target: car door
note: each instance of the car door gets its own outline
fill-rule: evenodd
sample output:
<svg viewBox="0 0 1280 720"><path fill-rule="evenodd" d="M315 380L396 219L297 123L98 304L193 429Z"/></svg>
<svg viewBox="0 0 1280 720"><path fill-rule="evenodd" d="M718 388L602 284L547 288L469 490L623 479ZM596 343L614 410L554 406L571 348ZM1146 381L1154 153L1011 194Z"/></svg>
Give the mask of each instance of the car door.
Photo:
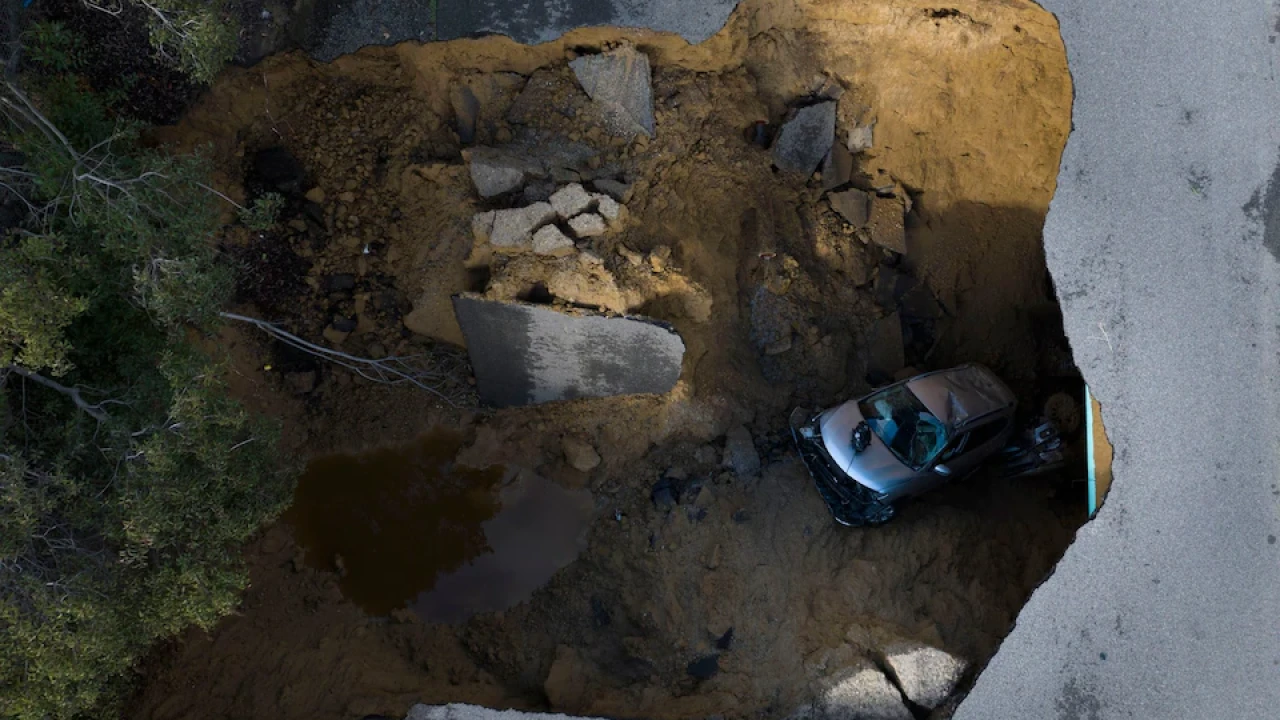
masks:
<svg viewBox="0 0 1280 720"><path fill-rule="evenodd" d="M964 433L964 443L953 456L943 461L952 471L947 477L954 479L962 478L975 470L988 458L1002 447L1008 435L1011 419L1008 414L998 414L980 420L966 429Z"/></svg>

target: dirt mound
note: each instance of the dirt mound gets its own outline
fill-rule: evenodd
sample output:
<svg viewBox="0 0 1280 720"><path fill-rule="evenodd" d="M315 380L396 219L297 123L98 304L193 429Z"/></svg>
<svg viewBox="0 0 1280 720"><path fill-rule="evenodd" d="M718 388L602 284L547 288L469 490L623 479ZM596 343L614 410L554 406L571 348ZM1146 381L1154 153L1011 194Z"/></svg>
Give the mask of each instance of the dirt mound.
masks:
<svg viewBox="0 0 1280 720"><path fill-rule="evenodd" d="M669 36L613 30L576 31L558 42L528 48L500 38L367 50L323 66L291 54L224 76L180 126L159 135L182 146L208 144L232 198L288 185L285 221L265 238L227 237L233 247L274 241L271 266L308 267L292 302L275 296L292 286L272 279L269 312L297 334L362 355L412 354L439 340L462 342L448 299L461 290L589 305L650 315L674 324L688 344L683 380L669 396L602 399L479 415L436 406L413 390L378 386L327 366L276 366L270 347L243 331L227 331L240 396L284 421L288 447L300 457L404 443L436 424L466 435L458 462L526 468L567 487L588 487L598 504L586 551L525 603L452 626L367 616L342 596L336 573L307 562L285 523L272 528L248 549L253 581L242 611L206 637L193 632L151 659L138 717L333 717L404 713L413 702L464 702L626 717L786 716L812 701L892 641L919 640L979 664L989 657L1028 594L1058 559L1083 515L1045 483L976 480L909 505L883 529L837 529L786 442L785 413L796 402L830 404L867 389L874 341L886 318L904 312L905 360L923 368L984 361L1027 396L1041 389L1042 343L1034 328L1049 296L1039 235L1069 125L1070 83L1055 21L1031 2L959 3L953 11L905 0L850 4L798 0L743 3L720 34L695 48ZM905 256L870 243L829 206L820 181L773 170L770 152L752 141L816 95L837 96L837 140L853 151L852 185L907 207ZM476 256L473 215L535 203L568 183L625 189L625 223L581 242L582 257ZM653 62L654 138L616 138L575 81L568 59L621 42L631 43ZM520 192L481 200L472 184L462 136L478 147L586 147L586 155L555 163ZM760 477L740 476L722 464L726 432L745 424L765 465ZM565 435L583 439L600 452L600 466L583 472L562 456ZM282 180L260 166L264 150L290 169Z"/></svg>

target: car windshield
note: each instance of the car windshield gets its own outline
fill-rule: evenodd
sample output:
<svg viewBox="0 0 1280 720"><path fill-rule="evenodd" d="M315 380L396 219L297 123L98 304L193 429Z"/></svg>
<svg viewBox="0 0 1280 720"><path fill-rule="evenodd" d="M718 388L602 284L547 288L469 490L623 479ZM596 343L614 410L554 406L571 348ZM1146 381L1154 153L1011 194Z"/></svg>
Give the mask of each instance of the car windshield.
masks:
<svg viewBox="0 0 1280 720"><path fill-rule="evenodd" d="M902 463L914 470L921 470L932 462L945 447L949 439L946 426L922 404L905 384L888 387L859 401L859 408L869 427Z"/></svg>

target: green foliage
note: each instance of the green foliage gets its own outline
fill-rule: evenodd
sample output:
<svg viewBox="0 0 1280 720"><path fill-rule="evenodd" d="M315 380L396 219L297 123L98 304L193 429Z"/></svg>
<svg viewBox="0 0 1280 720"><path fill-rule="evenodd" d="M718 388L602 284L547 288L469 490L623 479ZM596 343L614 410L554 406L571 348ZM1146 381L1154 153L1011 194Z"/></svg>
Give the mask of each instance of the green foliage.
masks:
<svg viewBox="0 0 1280 720"><path fill-rule="evenodd" d="M195 80L205 83L211 82L216 75L233 57L238 46L238 28L234 18L227 13L223 2L206 0L131 0L146 9L151 44L162 56L172 61L184 72Z"/></svg>
<svg viewBox="0 0 1280 720"><path fill-rule="evenodd" d="M25 228L0 237L0 717L65 718L83 715L114 695L133 663L156 641L192 624L208 627L233 608L246 580L237 546L288 503L292 477L275 459L276 430L230 400L224 370L203 348L231 291L232 279L211 240L218 223L217 199L206 189L210 166L200 157L173 157L138 146L131 131L106 131L95 121L57 131L41 119L73 115L58 93L42 92L35 105L11 89L4 138L24 158L21 170L2 179L23 194L33 211Z"/></svg>
<svg viewBox="0 0 1280 720"><path fill-rule="evenodd" d="M80 69L85 64L83 43L78 37L58 22L43 21L34 23L23 34L23 45L29 60L45 72L54 73L65 73Z"/></svg>
<svg viewBox="0 0 1280 720"><path fill-rule="evenodd" d="M241 221L251 230L262 231L268 230L277 221L280 211L284 209L286 199L278 193L268 192L255 199L251 205L240 210L239 215Z"/></svg>

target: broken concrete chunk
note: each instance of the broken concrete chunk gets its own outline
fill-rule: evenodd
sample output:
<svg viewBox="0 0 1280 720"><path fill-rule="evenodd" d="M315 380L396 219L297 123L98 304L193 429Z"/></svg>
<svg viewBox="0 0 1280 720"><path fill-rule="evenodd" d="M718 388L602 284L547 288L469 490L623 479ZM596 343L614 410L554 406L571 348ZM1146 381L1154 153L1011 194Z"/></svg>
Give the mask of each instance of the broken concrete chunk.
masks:
<svg viewBox="0 0 1280 720"><path fill-rule="evenodd" d="M877 196L871 198L871 211L868 225L872 242L892 251L903 254L907 252L905 237L904 212L902 202L896 198L881 198Z"/></svg>
<svg viewBox="0 0 1280 720"><path fill-rule="evenodd" d="M560 400L642 393L669 393L679 379L685 347L681 338L667 325L643 318L607 316L584 311L562 312L547 306L489 300L475 295L465 294L453 297L454 306L476 376L479 396L485 404L500 407L535 404Z"/></svg>
<svg viewBox="0 0 1280 720"><path fill-rule="evenodd" d="M532 249L535 254L548 256L559 257L571 254L576 250L573 240L564 235L555 225L546 225L534 233L532 241Z"/></svg>
<svg viewBox="0 0 1280 720"><path fill-rule="evenodd" d="M913 716L903 701L900 693L879 670L868 665L857 665L844 678L827 689L819 703L817 716L834 720L912 720Z"/></svg>
<svg viewBox="0 0 1280 720"><path fill-rule="evenodd" d="M838 143L833 143L822 167L823 190L828 191L833 190L849 183L852 177L853 167L853 155L846 147Z"/></svg>
<svg viewBox="0 0 1280 720"><path fill-rule="evenodd" d="M592 213L585 213L570 220L570 227L579 238L588 238L598 236L604 234L607 229L604 219L599 215Z"/></svg>
<svg viewBox="0 0 1280 720"><path fill-rule="evenodd" d="M802 173L807 176L815 172L834 143L836 103L831 100L799 109L793 118L783 125L774 146L773 155L774 165L783 170Z"/></svg>
<svg viewBox="0 0 1280 720"><path fill-rule="evenodd" d="M599 466L601 462L601 458L595 449L591 444L577 437L567 436L562 440L562 450L566 461L572 467L582 472L588 472Z"/></svg>
<svg viewBox="0 0 1280 720"><path fill-rule="evenodd" d="M937 708L953 693L967 666L966 662L941 650L916 643L902 643L885 648L883 652L885 663L908 699L917 704L929 709Z"/></svg>
<svg viewBox="0 0 1280 720"><path fill-rule="evenodd" d="M350 334L350 331L345 331L337 329L334 325L328 325L323 332L323 337L332 345L337 346L342 344Z"/></svg>
<svg viewBox="0 0 1280 720"><path fill-rule="evenodd" d="M596 212L606 220L610 226L615 226L620 222L623 210L622 206L610 196L597 194L593 196L597 203L597 208Z"/></svg>
<svg viewBox="0 0 1280 720"><path fill-rule="evenodd" d="M632 188L630 184L624 183L620 181L608 178L598 178L591 182L592 187L596 190L607 195L620 203L624 203L629 201Z"/></svg>
<svg viewBox="0 0 1280 720"><path fill-rule="evenodd" d="M761 468L761 461L750 433L744 426L739 425L729 430L726 435L723 465L730 468L740 477L749 477L758 474Z"/></svg>
<svg viewBox="0 0 1280 720"><path fill-rule="evenodd" d="M532 243L532 235L535 230L555 219L555 211L549 203L536 203L524 208L501 210L495 211L493 228L489 238L490 244L497 250L503 252L519 252L530 248Z"/></svg>
<svg viewBox="0 0 1280 720"><path fill-rule="evenodd" d="M868 125L853 127L848 134L847 148L852 153L856 153L863 152L873 147L874 122Z"/></svg>
<svg viewBox="0 0 1280 720"><path fill-rule="evenodd" d="M868 193L855 189L851 189L846 191L828 194L828 198L833 209L837 211L845 220L856 228L862 228L867 224L870 218L871 197Z"/></svg>
<svg viewBox="0 0 1280 720"><path fill-rule="evenodd" d="M483 244L488 242L494 227L496 213L492 210L474 215L471 224L475 244Z"/></svg>
<svg viewBox="0 0 1280 720"><path fill-rule="evenodd" d="M647 56L632 47L623 47L606 53L582 56L569 63L583 89L602 108L610 131L616 135L629 136L641 133L653 137L655 128L652 97L650 65Z"/></svg>
<svg viewBox="0 0 1280 720"><path fill-rule="evenodd" d="M582 185L575 182L560 189L550 196L550 203L562 219L568 220L586 211L593 201L592 195L586 192Z"/></svg>
<svg viewBox="0 0 1280 720"><path fill-rule="evenodd" d="M484 156L474 155L470 164L470 174L476 188L481 197L490 198L518 190L522 187L526 176L521 169Z"/></svg>
<svg viewBox="0 0 1280 720"><path fill-rule="evenodd" d="M620 244L617 247L617 252L632 265L638 267L644 263L644 255L631 249L624 245Z"/></svg>

